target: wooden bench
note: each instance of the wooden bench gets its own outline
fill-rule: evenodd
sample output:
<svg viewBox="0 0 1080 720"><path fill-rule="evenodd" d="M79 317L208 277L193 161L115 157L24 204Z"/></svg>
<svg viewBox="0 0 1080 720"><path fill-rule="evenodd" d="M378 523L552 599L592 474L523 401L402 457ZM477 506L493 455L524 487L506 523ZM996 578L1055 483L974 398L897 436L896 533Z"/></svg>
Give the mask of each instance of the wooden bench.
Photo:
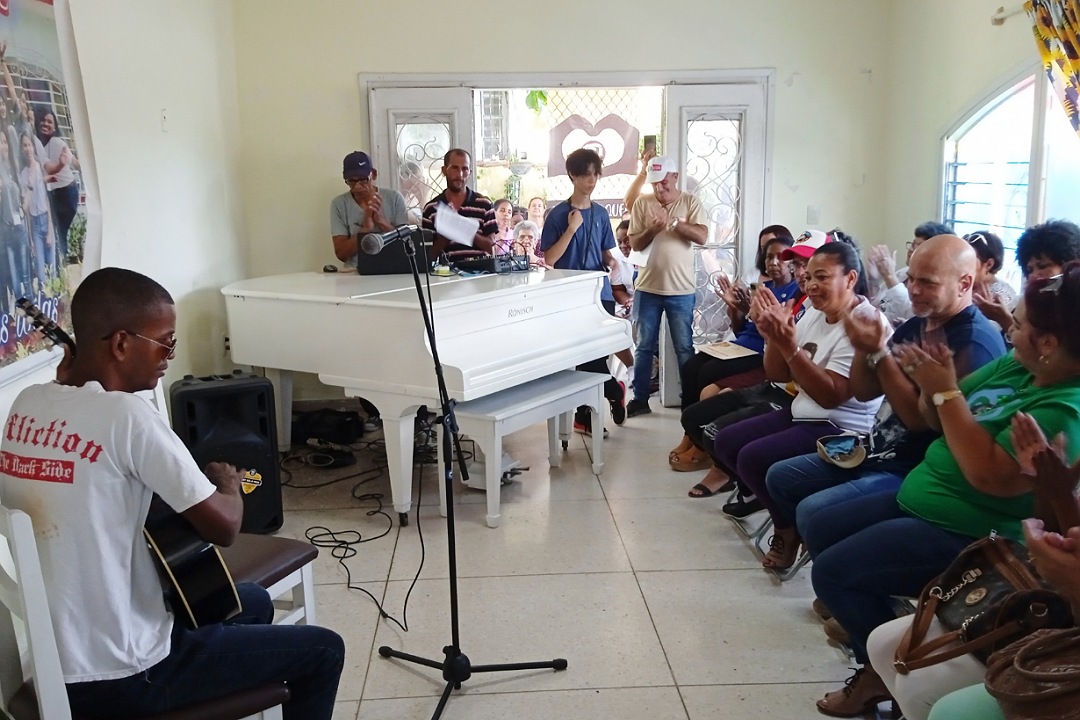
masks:
<svg viewBox="0 0 1080 720"><path fill-rule="evenodd" d="M502 442L504 436L546 420L548 424L549 462L552 467L560 466L562 450L567 447L572 413L579 405L592 408L592 444L593 472L599 474L603 468L602 444L606 402L602 388L608 376L604 374L566 370L475 400L456 404L455 412L460 432L471 437L485 455L485 489L487 493L487 525L493 529L501 523L500 505ZM444 483L440 480L440 513L446 517L446 500ZM442 467L442 443L438 441L440 474Z"/></svg>

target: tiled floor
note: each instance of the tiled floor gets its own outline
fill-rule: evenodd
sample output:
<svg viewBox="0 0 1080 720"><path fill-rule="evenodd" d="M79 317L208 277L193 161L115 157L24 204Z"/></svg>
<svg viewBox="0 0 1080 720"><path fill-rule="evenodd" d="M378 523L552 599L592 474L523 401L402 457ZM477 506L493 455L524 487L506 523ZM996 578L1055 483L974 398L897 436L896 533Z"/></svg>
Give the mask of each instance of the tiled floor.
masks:
<svg viewBox="0 0 1080 720"><path fill-rule="evenodd" d="M692 500L685 493L700 474L669 471L665 457L680 435L677 410L659 408L654 397L654 413L611 428L603 474L594 476L584 438L573 436L560 468L549 468L543 424L509 437L506 450L531 469L502 490L503 522L496 530L485 526L484 492L458 487L456 497L462 649L476 664L567 658L569 669L476 675L452 696L443 717L449 720L596 718L667 720L819 718L813 702L850 675L847 658L828 645L810 606L813 597L808 569L783 585L761 568L746 542L720 512L720 498ZM408 634L380 618L370 598L347 588L344 569L323 549L316 572L319 621L343 634L349 651L334 720L408 720L431 717L443 685L439 671L379 658L377 648L382 645L441 660L441 648L450 642L445 521L438 515L437 470L429 465L421 473L422 504L407 528L394 527L387 535L358 546L358 554L345 562L355 582L379 597L390 614L401 620L403 602L421 558L419 531L423 530L425 564L408 603ZM353 479L318 489L284 488L286 520L280 533L300 538L313 525L375 537L389 526L386 516L367 514L375 503L354 500ZM302 471L291 478L295 485L320 483L370 465L372 455L362 452L356 469ZM389 507L389 485L385 475L358 488L354 494L383 492Z"/></svg>

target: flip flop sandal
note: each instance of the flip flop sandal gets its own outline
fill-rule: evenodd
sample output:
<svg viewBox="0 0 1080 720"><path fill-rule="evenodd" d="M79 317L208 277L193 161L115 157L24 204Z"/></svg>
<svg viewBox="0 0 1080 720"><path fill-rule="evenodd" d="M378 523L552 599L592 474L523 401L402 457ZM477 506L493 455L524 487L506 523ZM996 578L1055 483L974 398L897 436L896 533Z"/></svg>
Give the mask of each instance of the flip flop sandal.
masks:
<svg viewBox="0 0 1080 720"><path fill-rule="evenodd" d="M722 489L713 491L701 483L699 483L694 485L688 493L688 497L696 499L711 497L721 493ZM694 494L696 490L698 494Z"/></svg>

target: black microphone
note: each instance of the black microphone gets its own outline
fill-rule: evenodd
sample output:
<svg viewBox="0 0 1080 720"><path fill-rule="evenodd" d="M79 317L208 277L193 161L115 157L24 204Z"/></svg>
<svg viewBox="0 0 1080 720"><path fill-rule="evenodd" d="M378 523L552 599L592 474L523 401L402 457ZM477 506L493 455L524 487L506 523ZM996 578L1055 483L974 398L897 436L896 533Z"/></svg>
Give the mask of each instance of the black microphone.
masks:
<svg viewBox="0 0 1080 720"><path fill-rule="evenodd" d="M376 254L382 251L385 246L395 241L409 237L420 228L414 225L403 225L394 229L381 233L371 233L364 235L360 242L360 246L362 251L367 254Z"/></svg>

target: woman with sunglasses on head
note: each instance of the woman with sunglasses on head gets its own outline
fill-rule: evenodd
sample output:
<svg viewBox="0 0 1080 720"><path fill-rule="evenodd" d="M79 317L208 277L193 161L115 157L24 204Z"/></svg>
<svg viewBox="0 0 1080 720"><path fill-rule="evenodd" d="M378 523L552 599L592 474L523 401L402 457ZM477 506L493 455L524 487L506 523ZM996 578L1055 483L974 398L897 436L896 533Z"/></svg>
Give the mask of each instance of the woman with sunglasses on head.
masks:
<svg viewBox="0 0 1080 720"><path fill-rule="evenodd" d="M1017 241L1016 258L1023 274L1025 283L1035 279L1052 277L1060 274L1064 265L1070 261L1080 259L1080 227L1071 222L1063 220L1051 220L1045 223L1027 228ZM980 306L986 316L998 323L1007 334L1012 324L1012 315L993 308L985 309Z"/></svg>
<svg viewBox="0 0 1080 720"><path fill-rule="evenodd" d="M1080 453L1080 329L1071 316L1080 305L1080 261L1066 264L1060 277L1030 281L1015 312L1011 333L1014 351L957 381L952 355L940 346L899 346L893 351L901 366L920 388L920 409L928 423L944 435L929 446L924 460L906 475L896 496L881 495L852 499L833 508L836 536L814 559L811 578L818 597L849 634L856 661L862 666L842 689L827 694L818 704L819 711L837 717L855 717L889 696L886 685L868 663L867 639L873 629L895 617L893 596L915 597L970 543L993 532L1022 541L1021 521L1034 513L1031 479L1020 472L1024 460L1009 439L1013 419L1019 412L1029 415L1048 439L1063 433L1069 440L1070 464Z"/></svg>
<svg viewBox="0 0 1080 720"><path fill-rule="evenodd" d="M973 301L986 317L1001 328L1011 325L1011 314L1017 302L1016 291L1004 281L996 277L996 273L1003 267L1004 249L1001 239L993 233L984 230L967 234L963 238L975 250L978 262L973 291Z"/></svg>
<svg viewBox="0 0 1080 720"><path fill-rule="evenodd" d="M1075 617L1080 617L1080 547L1075 540L1080 534L1076 518L1080 517L1075 491L1080 477L1080 463L1065 464L1069 441L1063 434L1048 440L1031 416L1022 412L1014 415L1011 422L1010 439L1023 475L1028 476L1035 491L1035 517L1024 520L1025 543L1040 579L1069 600ZM973 707L959 709L953 699L937 705L948 694L975 684L982 690L988 664L973 654L966 654L924 667L906 668L900 673L896 663L901 645L913 626L914 615L908 614L877 627L869 636L867 646L870 662L890 690L906 720L920 720L974 718L985 720L1002 717L996 702L983 692L981 713L971 714ZM935 617L930 620L920 645L928 644L943 636L948 629ZM1068 551L1059 554L1047 541L1062 543L1070 536ZM1041 561L1048 552L1059 557L1049 565ZM955 645L950 643L939 650L950 651ZM912 651L906 658L910 663L916 656Z"/></svg>

